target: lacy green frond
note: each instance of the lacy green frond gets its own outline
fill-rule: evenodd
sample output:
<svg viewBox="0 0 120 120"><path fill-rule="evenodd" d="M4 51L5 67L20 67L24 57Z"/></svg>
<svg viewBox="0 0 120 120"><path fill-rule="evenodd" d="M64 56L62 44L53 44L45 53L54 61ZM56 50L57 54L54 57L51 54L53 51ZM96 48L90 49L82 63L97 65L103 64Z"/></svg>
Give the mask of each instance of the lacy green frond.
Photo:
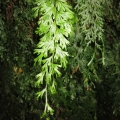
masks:
<svg viewBox="0 0 120 120"><path fill-rule="evenodd" d="M37 31L36 29L36 34L40 35L40 40L38 44L37 45L37 49L35 49L35 54L37 54L37 56L35 59L35 63L37 63L41 66L40 67L41 72L37 75L37 78L36 85L44 84L43 83L44 80L47 87L46 92L48 91L52 94L56 92L56 85L55 79L61 75L60 68L66 68L67 62L67 61L66 57L68 56L67 49L67 45L69 45L68 37L71 33L73 30L73 24L75 19L74 18L74 14L71 10L71 6L69 5L68 4L66 0L36 0L35 5L37 6L33 8L34 14L35 17L39 17L38 26ZM46 101L45 109L44 113L51 112L49 113L53 113L51 108L50 107ZM39 97L43 96L43 91L39 92L38 97L41 96ZM46 94L45 93L46 99L48 99Z"/></svg>

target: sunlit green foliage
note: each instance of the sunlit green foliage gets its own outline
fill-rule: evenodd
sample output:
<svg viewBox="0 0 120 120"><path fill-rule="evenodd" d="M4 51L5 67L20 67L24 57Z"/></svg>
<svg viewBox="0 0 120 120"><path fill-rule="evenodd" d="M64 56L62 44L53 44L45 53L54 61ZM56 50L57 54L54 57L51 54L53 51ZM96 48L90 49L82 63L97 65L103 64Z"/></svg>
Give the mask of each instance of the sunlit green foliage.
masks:
<svg viewBox="0 0 120 120"><path fill-rule="evenodd" d="M52 109L48 103L48 94L49 90L51 94L55 94L56 92L56 88L57 84L56 79L61 76L60 69L61 68L66 68L67 62L66 58L68 55L67 51L65 51L67 48L68 43L69 45L69 41L66 39L72 31L72 23L74 23L74 14L71 10L71 8L66 1L67 0L49 0L51 1L46 0L42 1L43 0L36 0L35 4L37 5L37 6L33 8L35 18L36 17L40 17L38 23L38 27L36 31L37 35L38 33L40 37L41 35L40 41L37 45L37 49L35 49L35 53L36 53L38 57L36 58L35 59L35 64L37 61L40 66L40 71L41 71L37 76L37 80L36 84L39 88L44 81L46 82L45 88L41 91L37 93L38 98L43 96L44 93L45 95L45 107L44 114L48 113L53 114L53 110Z"/></svg>

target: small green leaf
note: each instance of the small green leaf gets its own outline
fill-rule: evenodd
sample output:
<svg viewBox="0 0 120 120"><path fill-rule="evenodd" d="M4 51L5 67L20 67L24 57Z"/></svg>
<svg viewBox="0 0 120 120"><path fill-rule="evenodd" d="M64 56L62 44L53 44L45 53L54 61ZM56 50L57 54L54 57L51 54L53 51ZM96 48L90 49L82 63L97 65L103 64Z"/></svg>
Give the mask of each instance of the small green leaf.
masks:
<svg viewBox="0 0 120 120"><path fill-rule="evenodd" d="M46 91L46 88L45 88L41 91L36 93L37 97L37 101L40 97L41 99L43 95Z"/></svg>
<svg viewBox="0 0 120 120"><path fill-rule="evenodd" d="M51 105L47 104L47 107L48 113L49 111L52 116L54 112L54 110L49 106Z"/></svg>

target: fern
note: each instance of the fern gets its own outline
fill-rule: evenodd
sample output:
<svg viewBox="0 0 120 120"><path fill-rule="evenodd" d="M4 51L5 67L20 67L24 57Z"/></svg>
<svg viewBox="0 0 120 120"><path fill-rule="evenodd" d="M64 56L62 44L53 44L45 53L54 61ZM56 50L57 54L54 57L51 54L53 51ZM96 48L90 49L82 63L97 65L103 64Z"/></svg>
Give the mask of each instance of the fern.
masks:
<svg viewBox="0 0 120 120"><path fill-rule="evenodd" d="M45 96L45 107L43 116L46 116L47 114L48 113L53 114L53 110L48 103L48 90L49 92L49 93L54 94L56 93L56 88L57 82L56 84L56 79L61 76L60 69L61 68L66 68L67 62L67 61L66 57L69 56L67 50L67 45L69 45L69 40L68 42L67 37L71 34L73 27L72 25L74 21L74 14L71 10L71 6L69 6L66 0L40 0L36 0L35 5L37 6L33 8L35 18L36 17L40 17L39 21L38 22L38 27L36 31L36 35L37 33L40 37L40 40L38 44L37 43L37 48L34 53L37 54L37 58L35 58L35 63L38 63L40 66L40 70L41 72L35 77L37 77L36 86L40 87L39 86L45 81L45 88L41 91L37 93L38 97L38 98L43 96L44 94Z"/></svg>

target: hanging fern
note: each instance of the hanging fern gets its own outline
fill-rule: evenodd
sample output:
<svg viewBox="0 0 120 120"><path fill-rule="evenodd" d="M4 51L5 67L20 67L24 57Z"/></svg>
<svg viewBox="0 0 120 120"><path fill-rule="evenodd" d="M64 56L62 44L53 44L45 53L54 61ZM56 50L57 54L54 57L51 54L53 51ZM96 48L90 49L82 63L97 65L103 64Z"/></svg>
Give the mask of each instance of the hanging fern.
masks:
<svg viewBox="0 0 120 120"><path fill-rule="evenodd" d="M79 0L75 1L75 10L78 16L78 22L75 27L75 32L74 36L71 40L71 41L73 44L73 46L69 49L71 55L74 56L74 61L72 58L70 63L72 62L74 66L72 66L72 69L76 68L77 65L82 74L83 72L83 78L85 86L88 90L89 85L92 86L94 85L93 82L99 80L99 78L96 71L97 71L98 65L99 64L105 64L105 58L104 51L105 53L104 46L104 39L105 41L104 34L104 20L105 12L104 14L105 6L105 2L102 1L104 0L93 0L95 1L87 0Z"/></svg>
<svg viewBox="0 0 120 120"><path fill-rule="evenodd" d="M40 36L40 40L38 44L37 43L37 48L34 53L38 55L37 56L35 59L35 63L37 62L40 67L40 73L35 77L37 77L36 86L40 87L43 82L45 82L45 86L44 89L37 93L37 98L42 97L44 94L45 96L45 107L43 116L46 115L47 115L47 113L53 114L53 110L50 106L48 102L48 94L55 94L56 92L56 88L57 82L56 84L56 79L61 76L60 68L66 68L67 63L67 59L66 58L68 55L67 49L67 45L69 45L69 40L68 42L67 38L71 33L73 28L72 25L74 21L74 14L71 10L71 6L69 5L68 4L66 0L36 0L35 5L37 6L33 8L35 17L39 17L38 26L36 33L37 34Z"/></svg>

